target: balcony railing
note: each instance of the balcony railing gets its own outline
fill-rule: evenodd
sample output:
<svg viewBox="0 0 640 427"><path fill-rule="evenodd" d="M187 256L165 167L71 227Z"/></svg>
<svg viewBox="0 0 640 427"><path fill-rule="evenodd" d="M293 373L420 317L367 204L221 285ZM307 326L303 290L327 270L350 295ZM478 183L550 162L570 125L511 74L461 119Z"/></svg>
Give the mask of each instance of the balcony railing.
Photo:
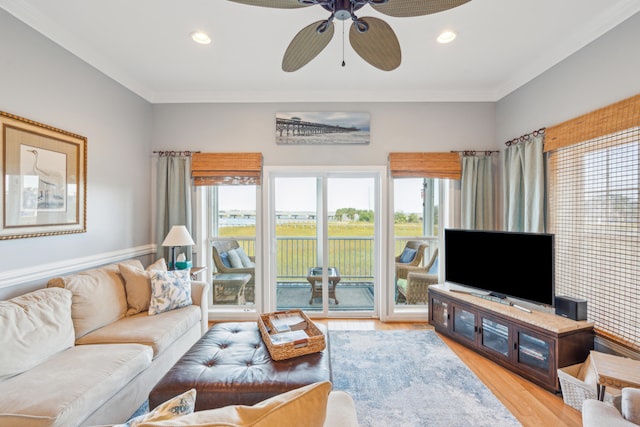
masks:
<svg viewBox="0 0 640 427"><path fill-rule="evenodd" d="M338 268L342 283L351 282L373 282L375 262L374 255L374 237L329 237L328 242L329 266ZM306 281L308 268L319 265L317 238L313 237L277 237L277 275L276 279L278 283ZM438 241L436 237L397 237L395 241L395 253L400 254L408 240L427 240L432 242L427 249L423 259L427 260L431 258L431 252L437 247ZM234 238L249 256L255 255L255 238Z"/></svg>

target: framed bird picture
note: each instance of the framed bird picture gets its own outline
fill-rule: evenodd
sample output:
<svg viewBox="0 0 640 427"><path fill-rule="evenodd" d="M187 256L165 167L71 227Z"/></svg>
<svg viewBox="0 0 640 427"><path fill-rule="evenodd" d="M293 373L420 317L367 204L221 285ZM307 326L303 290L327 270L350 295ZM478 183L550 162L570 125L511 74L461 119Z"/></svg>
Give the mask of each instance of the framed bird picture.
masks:
<svg viewBox="0 0 640 427"><path fill-rule="evenodd" d="M86 196L87 138L8 113L0 112L0 139L1 143L0 166L3 175L0 202L2 221L0 228L0 240L78 233L86 232Z"/></svg>

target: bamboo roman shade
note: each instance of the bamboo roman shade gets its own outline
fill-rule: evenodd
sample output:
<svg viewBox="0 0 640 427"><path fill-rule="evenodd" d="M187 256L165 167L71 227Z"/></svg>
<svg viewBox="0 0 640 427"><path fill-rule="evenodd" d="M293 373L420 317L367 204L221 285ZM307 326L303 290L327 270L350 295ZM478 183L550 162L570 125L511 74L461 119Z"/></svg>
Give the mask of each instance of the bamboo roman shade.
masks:
<svg viewBox="0 0 640 427"><path fill-rule="evenodd" d="M260 185L262 169L262 153L194 153L192 156L192 177L194 186L223 185Z"/></svg>
<svg viewBox="0 0 640 427"><path fill-rule="evenodd" d="M546 152L571 145L632 128L640 125L640 94L591 112L546 129L544 151Z"/></svg>
<svg viewBox="0 0 640 427"><path fill-rule="evenodd" d="M396 178L403 177L439 178L460 180L461 176L461 163L459 154L454 152L448 153L389 153L389 165L392 177Z"/></svg>

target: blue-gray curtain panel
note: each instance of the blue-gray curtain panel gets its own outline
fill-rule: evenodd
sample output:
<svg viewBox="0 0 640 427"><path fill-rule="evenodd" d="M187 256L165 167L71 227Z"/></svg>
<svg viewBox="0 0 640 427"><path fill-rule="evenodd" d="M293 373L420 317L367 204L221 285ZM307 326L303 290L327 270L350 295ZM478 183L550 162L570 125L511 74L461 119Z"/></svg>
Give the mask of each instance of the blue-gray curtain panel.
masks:
<svg viewBox="0 0 640 427"><path fill-rule="evenodd" d="M156 234L158 255L169 259L169 248L161 247L162 243L172 226L177 225L185 225L192 237L191 180L191 156L160 156L157 165L157 221ZM187 260L192 260L192 247L184 247L177 250L176 255L180 252L185 253Z"/></svg>
<svg viewBox="0 0 640 427"><path fill-rule="evenodd" d="M462 161L461 192L461 227L465 229L490 230L494 229L494 217L493 164L491 156L463 156Z"/></svg>
<svg viewBox="0 0 640 427"><path fill-rule="evenodd" d="M544 136L533 136L527 141L509 147L505 150L504 161L504 208L505 230L521 232L545 232L545 173L543 148Z"/></svg>

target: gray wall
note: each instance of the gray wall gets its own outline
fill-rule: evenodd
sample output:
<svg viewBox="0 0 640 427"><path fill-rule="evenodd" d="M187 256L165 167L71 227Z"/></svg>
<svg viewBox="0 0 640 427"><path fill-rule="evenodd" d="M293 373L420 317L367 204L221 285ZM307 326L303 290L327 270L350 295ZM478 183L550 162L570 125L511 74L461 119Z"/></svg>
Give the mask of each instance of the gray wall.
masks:
<svg viewBox="0 0 640 427"><path fill-rule="evenodd" d="M543 127L549 127L640 93L640 12L522 87L497 102L497 136L501 143Z"/></svg>
<svg viewBox="0 0 640 427"><path fill-rule="evenodd" d="M495 103L315 103L300 104L154 104L153 149L174 149L225 152L244 151L263 152L264 164L270 166L297 165L386 165L388 153L396 151L445 151L477 148L490 149L495 143ZM275 144L275 114L280 111L365 111L371 114L371 140L369 145L319 146L284 146Z"/></svg>
<svg viewBox="0 0 640 427"><path fill-rule="evenodd" d="M0 299L40 285L36 282L26 286L3 286L3 280L22 272L29 279L41 265L61 266L91 258L101 259L110 254L149 244L151 240L151 226L149 220L151 215L150 184L151 145L150 141L152 108L150 104L0 9L0 110L87 137L88 141L87 190L87 233L0 241Z"/></svg>

